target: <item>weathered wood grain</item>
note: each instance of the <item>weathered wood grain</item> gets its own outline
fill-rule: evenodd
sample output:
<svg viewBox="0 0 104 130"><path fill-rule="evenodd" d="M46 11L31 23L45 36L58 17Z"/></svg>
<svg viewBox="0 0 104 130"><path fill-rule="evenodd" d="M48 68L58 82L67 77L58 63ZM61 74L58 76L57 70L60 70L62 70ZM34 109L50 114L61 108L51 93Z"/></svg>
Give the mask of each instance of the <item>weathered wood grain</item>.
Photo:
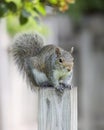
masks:
<svg viewBox="0 0 104 130"><path fill-rule="evenodd" d="M77 115L77 87L76 87L72 88L72 90L70 91L71 105L71 130L77 130L78 129L77 122L78 122Z"/></svg>
<svg viewBox="0 0 104 130"><path fill-rule="evenodd" d="M76 112L77 108L76 100L77 96L76 89L74 88L71 90L66 89L63 94L62 96L57 95L56 91L54 89L50 88L41 88L39 91L39 115L38 130L77 130L77 110Z"/></svg>

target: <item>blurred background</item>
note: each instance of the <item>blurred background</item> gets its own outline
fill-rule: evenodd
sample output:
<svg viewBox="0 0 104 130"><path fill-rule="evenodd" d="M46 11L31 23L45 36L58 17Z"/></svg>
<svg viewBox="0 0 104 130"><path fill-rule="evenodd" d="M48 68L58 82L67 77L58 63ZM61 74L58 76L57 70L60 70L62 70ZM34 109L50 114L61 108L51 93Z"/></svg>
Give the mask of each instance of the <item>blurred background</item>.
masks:
<svg viewBox="0 0 104 130"><path fill-rule="evenodd" d="M66 2L73 3L71 0L67 1L63 0L65 5L59 3L61 2L54 0L46 1L42 0L40 5L39 0L28 1L24 0L20 1L12 0L12 2L9 0L6 1L2 0L0 2L0 130L37 130L37 123L38 101L37 103L38 96L36 93L31 91L29 87L27 87L25 82L15 66L11 58L8 54L8 46L10 46L12 42L14 35L19 32L36 31L42 34L45 40L45 44L54 44L58 45L67 50L69 50L73 45L75 48L74 54L75 61L73 82L74 86L78 86L78 130L104 130L104 0L76 0L74 4L69 4ZM33 2L37 2L39 5L34 7L34 12L31 8L31 3L37 5ZM32 17L29 16L32 14Z"/></svg>

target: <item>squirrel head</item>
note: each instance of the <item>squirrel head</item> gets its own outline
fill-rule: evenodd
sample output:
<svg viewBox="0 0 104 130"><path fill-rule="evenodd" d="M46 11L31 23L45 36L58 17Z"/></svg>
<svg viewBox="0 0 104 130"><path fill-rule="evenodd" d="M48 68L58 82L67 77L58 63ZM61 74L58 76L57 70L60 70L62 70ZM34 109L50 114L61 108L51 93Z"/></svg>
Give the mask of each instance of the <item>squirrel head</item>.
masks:
<svg viewBox="0 0 104 130"><path fill-rule="evenodd" d="M64 71L70 72L73 68L74 63L74 59L72 55L73 51L73 47L72 47L70 52L64 50L60 48L56 48L55 50L56 56L56 61L55 61L57 68L61 69L62 70L66 70Z"/></svg>

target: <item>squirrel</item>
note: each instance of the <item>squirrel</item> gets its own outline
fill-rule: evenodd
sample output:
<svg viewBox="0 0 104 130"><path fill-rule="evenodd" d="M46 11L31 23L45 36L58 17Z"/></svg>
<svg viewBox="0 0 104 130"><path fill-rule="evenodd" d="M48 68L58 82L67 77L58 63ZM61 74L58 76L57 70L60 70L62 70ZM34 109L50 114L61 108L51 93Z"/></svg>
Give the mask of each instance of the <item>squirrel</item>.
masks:
<svg viewBox="0 0 104 130"><path fill-rule="evenodd" d="M55 45L50 44L48 45L44 45L44 43L43 39L39 34L35 33L24 33L17 35L14 39L14 43L11 47L11 51L13 58L15 61L21 73L22 72L26 77L26 79L33 90L35 88L38 88L34 86L43 87L53 87L60 91L61 92L65 89L63 88L69 87L71 86L71 82L72 80L74 59L72 55L73 49L73 47L72 47L70 52L66 51L59 47Z"/></svg>

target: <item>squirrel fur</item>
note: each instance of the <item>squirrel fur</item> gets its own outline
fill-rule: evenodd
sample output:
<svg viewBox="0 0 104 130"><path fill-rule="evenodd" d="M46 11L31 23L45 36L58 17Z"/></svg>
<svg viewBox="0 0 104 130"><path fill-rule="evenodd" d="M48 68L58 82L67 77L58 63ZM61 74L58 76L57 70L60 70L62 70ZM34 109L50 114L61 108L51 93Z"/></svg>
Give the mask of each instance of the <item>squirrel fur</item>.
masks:
<svg viewBox="0 0 104 130"><path fill-rule="evenodd" d="M14 43L11 48L11 52L16 63L20 71L21 72L26 76L26 80L27 80L32 89L36 88L35 86L43 87L48 85L49 86L54 87L57 89L63 89L63 85L65 87L67 87L71 85L72 76L73 72L73 56L70 54L73 52L70 52L66 51L59 47L54 45L44 45L44 42L42 38L39 34L33 33L22 33L24 34L17 35L14 39Z"/></svg>

